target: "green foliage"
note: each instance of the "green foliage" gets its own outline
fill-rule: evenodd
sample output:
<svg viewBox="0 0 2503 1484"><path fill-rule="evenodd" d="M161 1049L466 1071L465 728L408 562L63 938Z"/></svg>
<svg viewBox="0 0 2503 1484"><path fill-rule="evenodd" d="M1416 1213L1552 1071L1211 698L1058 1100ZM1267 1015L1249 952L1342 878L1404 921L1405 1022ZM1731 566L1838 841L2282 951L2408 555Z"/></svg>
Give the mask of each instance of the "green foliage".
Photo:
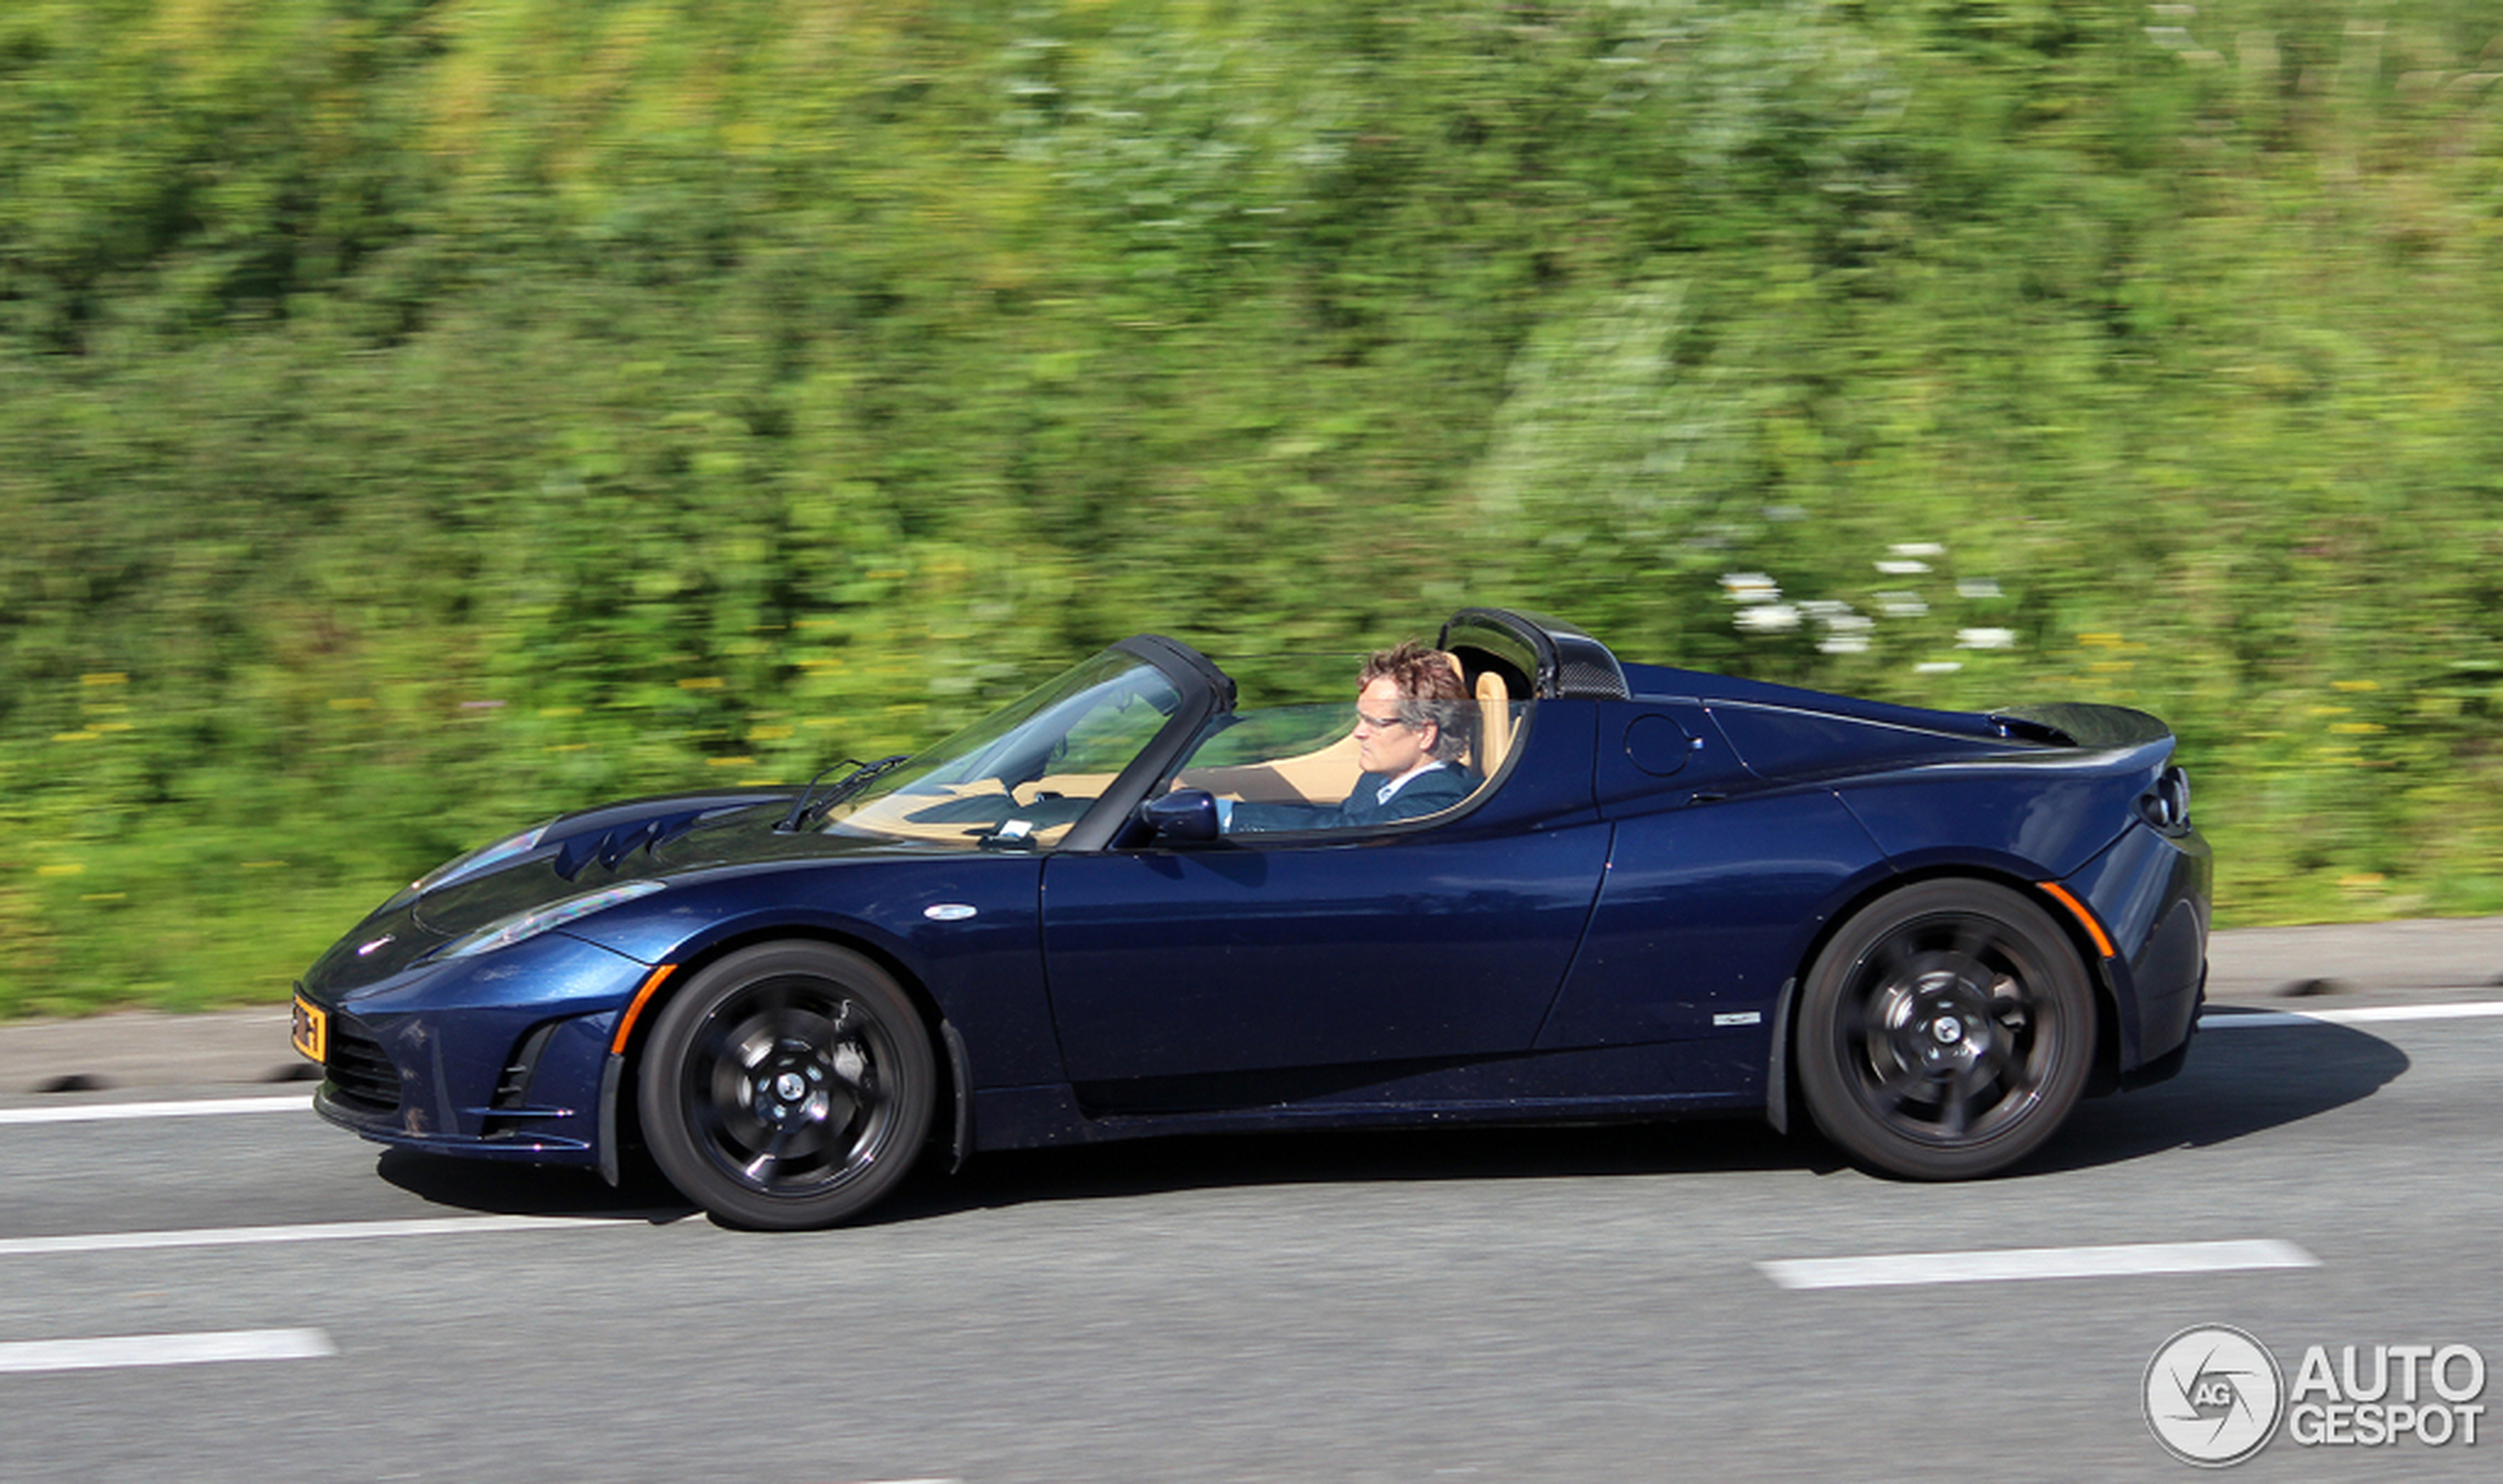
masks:
<svg viewBox="0 0 2503 1484"><path fill-rule="evenodd" d="M16 0L0 18L0 1013L267 998L373 899L454 850L569 806L694 781L780 780L925 740L1120 633L1160 629L1229 660L1256 700L1333 695L1357 652L1479 600L1559 612L1630 653L1940 706L2097 698L2154 708L2181 730L2233 921L2503 909L2503 623L2498 427L2476 391L2503 378L2498 28L2474 0L1816 3L829 5L605 0Z"/></svg>

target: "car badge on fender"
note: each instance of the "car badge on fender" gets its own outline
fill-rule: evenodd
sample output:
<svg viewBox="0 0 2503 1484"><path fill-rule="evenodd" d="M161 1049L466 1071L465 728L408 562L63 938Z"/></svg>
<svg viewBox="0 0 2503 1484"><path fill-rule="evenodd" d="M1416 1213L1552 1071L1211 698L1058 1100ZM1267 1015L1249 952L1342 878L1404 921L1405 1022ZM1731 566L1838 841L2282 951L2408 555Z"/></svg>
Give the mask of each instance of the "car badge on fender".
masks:
<svg viewBox="0 0 2503 1484"><path fill-rule="evenodd" d="M933 905L924 910L924 916L931 921L949 922L965 920L977 916L978 909L971 905L949 903Z"/></svg>

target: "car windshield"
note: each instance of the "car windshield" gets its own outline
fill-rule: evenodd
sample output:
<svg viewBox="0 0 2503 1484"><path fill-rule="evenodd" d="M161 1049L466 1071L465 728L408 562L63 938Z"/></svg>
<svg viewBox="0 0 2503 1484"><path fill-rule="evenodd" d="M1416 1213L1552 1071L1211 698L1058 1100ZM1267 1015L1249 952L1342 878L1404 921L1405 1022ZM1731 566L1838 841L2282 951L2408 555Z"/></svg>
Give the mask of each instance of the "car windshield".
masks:
<svg viewBox="0 0 2503 1484"><path fill-rule="evenodd" d="M828 833L986 843L1019 848L1048 848L1056 843L1158 733L1182 701L1178 687L1151 663L1117 649L1105 651L907 762L832 812L824 828Z"/></svg>

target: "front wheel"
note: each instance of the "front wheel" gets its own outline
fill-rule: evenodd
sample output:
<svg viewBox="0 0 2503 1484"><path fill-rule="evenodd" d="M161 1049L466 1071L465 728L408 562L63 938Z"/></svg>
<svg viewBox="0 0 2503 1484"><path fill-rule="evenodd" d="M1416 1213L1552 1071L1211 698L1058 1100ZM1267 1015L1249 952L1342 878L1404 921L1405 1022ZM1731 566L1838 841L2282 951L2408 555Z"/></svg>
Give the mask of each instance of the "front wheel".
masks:
<svg viewBox="0 0 2503 1484"><path fill-rule="evenodd" d="M1882 899L1848 921L1815 962L1802 990L1798 1019L1799 1077L1806 1106L1823 1133L1856 1161L1921 1180L1962 1179L1997 1172L2034 1150L2063 1124L2083 1092L2095 1044L2094 1001L2078 952L2047 912L2013 890L1978 881L1942 880L1916 885Z"/></svg>
<svg viewBox="0 0 2503 1484"><path fill-rule="evenodd" d="M936 1091L935 1060L920 1018L895 980L869 959L830 945L792 941L735 952L698 973L656 1021L639 1079L639 1107L653 1161L683 1194L728 1224L774 1231L823 1227L853 1217L890 1191L906 1175L929 1131Z"/></svg>

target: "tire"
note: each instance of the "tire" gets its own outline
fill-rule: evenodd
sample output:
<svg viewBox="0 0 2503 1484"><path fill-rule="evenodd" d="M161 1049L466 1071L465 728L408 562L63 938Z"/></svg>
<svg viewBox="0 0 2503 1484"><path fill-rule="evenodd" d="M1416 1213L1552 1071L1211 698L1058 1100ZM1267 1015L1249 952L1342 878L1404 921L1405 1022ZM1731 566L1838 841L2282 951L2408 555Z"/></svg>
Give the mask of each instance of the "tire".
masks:
<svg viewBox="0 0 2503 1484"><path fill-rule="evenodd" d="M1818 1129L1853 1160L1882 1172L1928 1181L1973 1178L2001 1171L2037 1148L2063 1124L2083 1093L2096 1041L2095 1006L2084 964L2074 946L2046 911L2013 890L1975 880L1936 880L1892 893L1848 920L1812 966L1800 1001L1797 1030L1800 1086Z"/></svg>
<svg viewBox="0 0 2503 1484"><path fill-rule="evenodd" d="M892 1190L910 1170L930 1130L937 1081L932 1046L918 1013L891 976L859 954L818 943L785 941L740 950L700 971L668 1004L655 1025L639 1074L639 1108L651 1159L682 1194L726 1224L773 1231L825 1227L855 1217Z"/></svg>

